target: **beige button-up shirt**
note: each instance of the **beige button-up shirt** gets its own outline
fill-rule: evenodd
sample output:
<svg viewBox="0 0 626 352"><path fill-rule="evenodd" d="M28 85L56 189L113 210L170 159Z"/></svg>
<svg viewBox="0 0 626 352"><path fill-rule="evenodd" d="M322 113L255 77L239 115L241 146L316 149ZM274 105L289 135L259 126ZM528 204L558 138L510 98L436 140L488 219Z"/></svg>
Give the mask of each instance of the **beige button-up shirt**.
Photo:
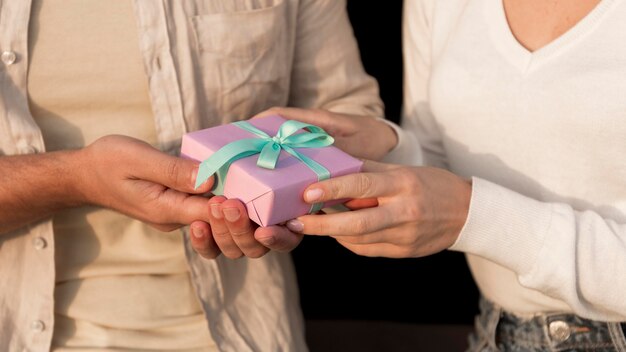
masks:
<svg viewBox="0 0 626 352"><path fill-rule="evenodd" d="M339 112L379 116L383 113L376 82L364 73L345 10L344 0L134 0L141 52L149 82L150 95L160 147L165 152L177 154L182 133L245 118L272 106L283 105L324 108ZM206 314L214 339L221 351L306 351L293 267L287 254L271 253L260 259L234 261L222 258L210 261L200 258L186 242L186 251L192 277ZM0 236L0 351L49 351L53 331L54 247L51 220L46 220ZM0 1L0 156L46 152L40 130L30 114L27 100L28 32L31 2L25 1ZM118 64L125 64L122 56Z"/></svg>

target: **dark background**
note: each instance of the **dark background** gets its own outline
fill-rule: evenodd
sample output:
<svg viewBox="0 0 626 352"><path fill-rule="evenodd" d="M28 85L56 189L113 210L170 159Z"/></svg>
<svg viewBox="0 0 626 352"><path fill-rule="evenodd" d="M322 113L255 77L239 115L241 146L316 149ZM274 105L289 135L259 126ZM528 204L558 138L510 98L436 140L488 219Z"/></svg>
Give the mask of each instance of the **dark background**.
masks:
<svg viewBox="0 0 626 352"><path fill-rule="evenodd" d="M369 320L422 324L471 324L477 311L478 294L462 254L448 251L425 258L396 260L392 259L359 257L341 246L333 238L306 237L301 246L293 254L299 281L303 312L307 320ZM375 1L349 0L348 9L366 71L378 80L382 98L385 104L387 118L398 122L400 114L402 95L401 19L402 1Z"/></svg>

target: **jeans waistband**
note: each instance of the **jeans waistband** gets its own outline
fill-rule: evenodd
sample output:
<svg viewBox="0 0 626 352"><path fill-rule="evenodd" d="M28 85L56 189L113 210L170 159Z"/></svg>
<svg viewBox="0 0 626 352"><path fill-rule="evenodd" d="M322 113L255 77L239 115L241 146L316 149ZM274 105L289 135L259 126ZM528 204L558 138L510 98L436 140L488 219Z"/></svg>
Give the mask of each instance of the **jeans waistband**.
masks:
<svg viewBox="0 0 626 352"><path fill-rule="evenodd" d="M474 346L483 344L484 348L475 349L469 348L473 351L518 350L549 351L566 351L570 350L583 351L615 351L626 352L626 324L596 321L582 318L573 314L558 313L537 315L530 318L523 318L507 312L486 299L481 299L481 314L477 317L476 326L476 332L472 342Z"/></svg>

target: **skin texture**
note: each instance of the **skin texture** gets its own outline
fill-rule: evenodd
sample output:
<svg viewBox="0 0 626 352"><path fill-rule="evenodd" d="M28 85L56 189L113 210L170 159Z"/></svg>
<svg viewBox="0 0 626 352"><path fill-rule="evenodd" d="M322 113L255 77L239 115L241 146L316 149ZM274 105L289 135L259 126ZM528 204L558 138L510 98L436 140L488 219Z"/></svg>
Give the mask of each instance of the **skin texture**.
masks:
<svg viewBox="0 0 626 352"><path fill-rule="evenodd" d="M562 35L570 29L590 12L601 0L594 0L590 1L584 0L504 0L504 6L507 18L511 31L521 45L531 52L538 50Z"/></svg>

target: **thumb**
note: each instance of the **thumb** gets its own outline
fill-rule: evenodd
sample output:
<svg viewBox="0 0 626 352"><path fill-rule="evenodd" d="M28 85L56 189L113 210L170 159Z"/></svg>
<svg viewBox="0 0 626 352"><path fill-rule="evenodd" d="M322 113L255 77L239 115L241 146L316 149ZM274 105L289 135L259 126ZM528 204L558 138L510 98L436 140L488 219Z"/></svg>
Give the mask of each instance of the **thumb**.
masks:
<svg viewBox="0 0 626 352"><path fill-rule="evenodd" d="M213 182L213 177L205 182L196 189L195 184L199 166L199 162L193 160L172 156L161 152L155 149L151 149L150 152L144 154L136 163L136 177L156 183L161 184L167 187L181 192L199 194L206 193L212 188Z"/></svg>

